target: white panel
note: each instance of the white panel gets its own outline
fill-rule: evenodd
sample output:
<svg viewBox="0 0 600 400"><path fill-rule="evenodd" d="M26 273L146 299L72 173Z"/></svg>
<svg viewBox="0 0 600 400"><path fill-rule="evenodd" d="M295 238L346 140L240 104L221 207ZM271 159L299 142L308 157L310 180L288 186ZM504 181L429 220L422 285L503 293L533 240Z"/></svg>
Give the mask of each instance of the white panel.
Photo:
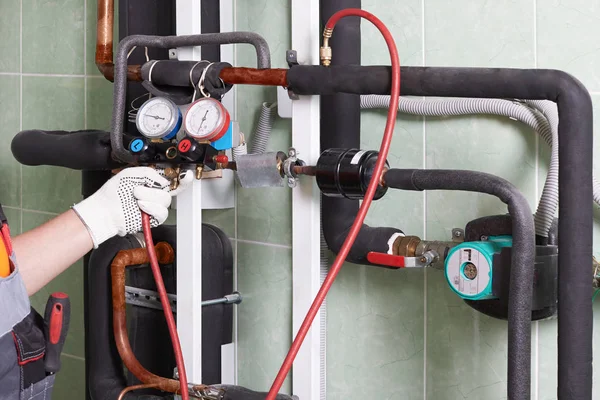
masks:
<svg viewBox="0 0 600 400"><path fill-rule="evenodd" d="M188 0L176 0L176 32L178 36L194 34L201 32L201 14L200 1ZM192 48L178 48L178 59L183 60L199 60L201 56L200 47L196 47Z"/></svg>
<svg viewBox="0 0 600 400"><path fill-rule="evenodd" d="M233 343L222 346L222 376L221 383L226 384L237 384L235 379L237 368L236 349L237 343ZM220 0L220 22L221 32L227 32L234 31L234 0ZM233 184L234 180L234 172L229 170L224 172L223 180L228 183L217 187L225 192L215 195L216 200L226 198L227 200L222 208L230 208L235 206L234 188ZM235 107L236 93L236 85L223 97L222 102L230 113L234 120L236 117ZM235 65L235 47L232 45L221 46L221 60L230 64ZM233 314L235 319L237 306L233 306L235 310ZM234 133L239 134L239 126L238 129L234 129ZM233 329L237 330L237 324L233 323ZM237 336L234 331L233 340ZM214 187L208 190L217 189ZM234 137L234 144L236 142ZM206 197L202 199L205 201Z"/></svg>
<svg viewBox="0 0 600 400"><path fill-rule="evenodd" d="M295 336L320 286L320 208L319 191L313 179L301 179L302 183L293 192L293 330ZM321 347L320 332L321 324L320 315L317 316L295 361L293 369L293 393L303 400L316 400L321 398L320 351ZM318 96L303 96L299 99L292 102L292 144L298 152L299 157L311 165L315 165L319 155L319 125L320 113ZM319 0L292 0L292 49L297 51L299 64L319 64Z"/></svg>
<svg viewBox="0 0 600 400"><path fill-rule="evenodd" d="M235 343L229 343L221 346L221 356L222 360L221 371L221 384L236 384L235 379L235 371L234 367L235 353Z"/></svg>
<svg viewBox="0 0 600 400"><path fill-rule="evenodd" d="M277 87L277 106L278 116L281 118L292 118L292 101L290 98L286 89L282 87Z"/></svg>
<svg viewBox="0 0 600 400"><path fill-rule="evenodd" d="M202 232L202 215L201 206L202 182L195 180L192 187L179 194L177 200L178 211L177 216L177 293L178 297L177 308L177 325L184 357L189 382L202 383L202 309L201 305L202 297Z"/></svg>

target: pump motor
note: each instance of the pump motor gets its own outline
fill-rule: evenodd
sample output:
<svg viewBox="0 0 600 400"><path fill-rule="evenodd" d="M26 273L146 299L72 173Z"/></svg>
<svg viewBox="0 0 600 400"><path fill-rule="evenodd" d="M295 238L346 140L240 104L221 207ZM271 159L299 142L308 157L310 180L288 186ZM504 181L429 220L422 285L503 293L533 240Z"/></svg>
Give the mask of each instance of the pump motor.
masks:
<svg viewBox="0 0 600 400"><path fill-rule="evenodd" d="M507 215L497 215L477 219L468 223L465 229L464 242L452 248L445 259L445 277L450 288L474 309L494 318L507 319L512 255L511 217ZM553 243L546 245L536 245L532 305L532 320L544 319L555 315L557 308L558 247Z"/></svg>

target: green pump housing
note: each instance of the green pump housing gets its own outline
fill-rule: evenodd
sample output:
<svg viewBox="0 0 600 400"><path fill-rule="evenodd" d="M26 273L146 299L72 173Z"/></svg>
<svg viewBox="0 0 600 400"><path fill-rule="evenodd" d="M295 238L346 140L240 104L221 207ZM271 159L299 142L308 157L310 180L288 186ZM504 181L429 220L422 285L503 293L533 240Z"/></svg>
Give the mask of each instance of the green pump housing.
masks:
<svg viewBox="0 0 600 400"><path fill-rule="evenodd" d="M451 289L459 296L464 299L473 300L482 300L495 298L492 291L494 255L499 253L505 247L512 247L512 236L508 235L501 236L490 236L487 241L478 241L464 242L456 246L449 251L445 261L445 277Z"/></svg>

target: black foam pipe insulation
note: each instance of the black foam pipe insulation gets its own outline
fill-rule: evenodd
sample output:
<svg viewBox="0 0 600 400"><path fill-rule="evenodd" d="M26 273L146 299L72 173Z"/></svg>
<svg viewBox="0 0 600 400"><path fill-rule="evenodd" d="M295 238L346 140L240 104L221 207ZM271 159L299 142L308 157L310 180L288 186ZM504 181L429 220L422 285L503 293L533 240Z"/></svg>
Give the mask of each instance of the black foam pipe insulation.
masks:
<svg viewBox="0 0 600 400"><path fill-rule="evenodd" d="M457 190L490 194L497 197L508 206L508 211L512 218L512 234L513 238L509 296L508 329L508 366L507 390L509 399L529 399L531 387L531 310L535 253L535 234L533 216L527 200L512 184L505 180L489 174L471 171L445 170L405 170L391 169L385 175L385 182L388 187L405 190Z"/></svg>
<svg viewBox="0 0 600 400"><path fill-rule="evenodd" d="M201 33L220 33L220 0L201 0L200 6L201 10ZM206 45L201 47L201 54L202 60L206 60L212 62L217 62L221 60L220 45Z"/></svg>
<svg viewBox="0 0 600 400"><path fill-rule="evenodd" d="M320 146L322 151L331 148L360 148L360 98L359 94L337 93L332 92L321 96ZM340 250L359 208L359 201L342 198L327 197L322 195L321 203L322 211L322 227L325 240L329 249L336 253ZM330 43L335 52L332 65L359 65L361 61L361 42L360 17L349 17L341 20L336 24L335 33L331 38ZM388 241L393 234L402 231L394 228L373 228L364 224L348 256L346 261L362 264L369 264L366 257L369 251L388 253ZM361 0L321 0L321 23L323 27L329 18L337 11L348 8L361 8Z"/></svg>
<svg viewBox="0 0 600 400"><path fill-rule="evenodd" d="M593 113L591 98L587 90L580 81L565 72L553 70L490 68L415 67L402 67L401 95L482 98L512 98L538 100L549 100L557 103L559 114L559 220L558 239L559 251L558 296L558 399L563 400L590 400L592 395L592 308L589 269L582 266L590 265L592 257L592 179ZM389 66L369 67L335 65L329 68L318 66L293 66L288 73L288 87L298 94L314 94L327 95L337 91L355 94L390 94L391 70ZM333 61L338 56L334 46ZM333 133L322 131L325 136Z"/></svg>

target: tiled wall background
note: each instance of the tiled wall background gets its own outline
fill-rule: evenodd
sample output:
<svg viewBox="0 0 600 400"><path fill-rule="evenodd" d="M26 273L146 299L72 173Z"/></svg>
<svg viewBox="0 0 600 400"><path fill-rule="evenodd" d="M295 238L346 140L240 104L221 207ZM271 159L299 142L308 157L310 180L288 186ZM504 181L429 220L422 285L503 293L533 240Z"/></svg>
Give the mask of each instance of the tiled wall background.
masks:
<svg viewBox="0 0 600 400"><path fill-rule="evenodd" d="M328 298L327 387L329 399L361 399L366 398L451 400L506 399L506 322L494 320L472 311L449 290L440 271L390 271L348 264L342 271ZM394 33L403 65L557 68L566 70L582 80L592 94L595 105L600 108L600 54L597 43L600 0L509 0L485 1L407 0L403 1L363 0L363 8L377 14ZM291 206L289 190L281 189L269 191L238 190L237 224L238 244L238 282L245 299L239 307L238 383L267 391L291 342ZM400 116L389 161L396 167L476 169L498 175L516 184L535 207L545 178L548 151L531 130L503 117L425 118ZM461 227L476 217L506 212L504 205L489 196L460 193L389 193L372 207L367 223L378 226L393 226L429 239L449 239L452 227ZM257 31L270 42L274 67L285 67L285 50L290 47L290 12L288 0L237 1L236 29ZM532 325L533 349L533 400L556 399L556 321L543 321ZM238 88L238 115L242 128L249 132L257 119L259 103L275 99L275 90L244 86ZM389 57L378 31L363 21L362 64L389 64ZM385 121L385 111L362 112L362 148L378 148ZM290 123L278 120L270 149L283 150L290 144ZM237 65L254 66L255 62L251 49L238 45ZM600 225L595 223L595 255L600 255ZM600 399L600 390L595 390L594 399ZM596 329L596 340L600 340L600 331ZM598 365L594 377L600 378Z"/></svg>
<svg viewBox="0 0 600 400"><path fill-rule="evenodd" d="M471 311L449 291L438 271L387 271L348 264L342 272L328 299L328 394L331 399L383 398L388 399L506 399L506 324ZM107 128L111 102L111 85L98 76L93 60L95 0L6 0L0 7L0 134L5 141L0 158L0 198L16 232L24 232L48 220L79 199L79 173L44 167L22 167L11 157L8 143L16 131L32 128L57 129ZM404 65L492 66L558 68L571 72L588 86L596 105L600 105L599 55L595 40L600 9L600 0L499 0L494 2L427 0L387 1L363 0L363 7L377 14L393 30ZM245 301L238 309L238 376L240 385L267 390L291 342L291 196L286 189L255 191L237 189L237 209L207 212L207 220L221 226L235 241L238 257L238 285ZM390 160L397 167L472 168L496 174L514 182L535 205L543 184L548 152L530 131L506 119L484 117L428 119L400 116ZM401 227L404 231L432 239L448 239L451 229L481 215L506 211L502 205L490 197L455 193L394 193L375 204L367 223ZM83 398L83 343L81 265L74 266L32 299L35 306L42 309L48 294L55 290L68 290L74 307L71 330L57 384L55 398ZM260 32L270 43L275 68L284 66L284 51L290 47L290 2L278 0L237 1L236 29ZM540 400L555 399L556 323L548 321L533 324L533 397ZM257 120L259 103L275 100L275 90L245 86L238 88L237 114L243 130L249 133ZM363 26L363 64L388 63L388 57L379 34L365 22ZM362 114L363 148L375 148L384 126L385 112L367 111ZM271 150L286 149L290 144L290 121L278 120L274 129ZM238 65L255 65L252 48L237 46ZM600 254L600 236L596 235L596 255Z"/></svg>
<svg viewBox="0 0 600 400"><path fill-rule="evenodd" d="M2 169L0 176L0 200L8 216L14 234L30 230L66 210L80 199L80 173L66 169L49 167L23 167L13 159L10 149L10 140L20 130L38 128L48 130L78 130L86 128L108 129L112 102L112 85L99 75L94 64L96 0L1 0L0 12L0 134L3 144L0 148L0 165ZM65 291L70 295L72 307L71 325L62 360L62 371L57 376L54 399L84 399L83 271L82 263L78 262L32 298L32 305L42 313L49 294L55 291Z"/></svg>

